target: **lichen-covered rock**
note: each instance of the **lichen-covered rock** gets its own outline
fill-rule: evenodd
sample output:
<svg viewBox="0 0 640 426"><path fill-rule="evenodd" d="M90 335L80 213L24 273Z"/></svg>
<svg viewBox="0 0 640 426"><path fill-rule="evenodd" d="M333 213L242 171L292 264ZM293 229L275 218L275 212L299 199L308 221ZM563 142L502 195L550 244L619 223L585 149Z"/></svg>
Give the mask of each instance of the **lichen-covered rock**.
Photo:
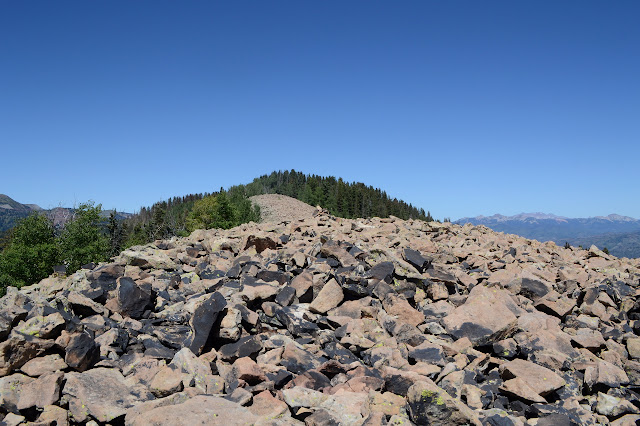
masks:
<svg viewBox="0 0 640 426"><path fill-rule="evenodd" d="M467 425L471 424L479 426L481 425L477 415L467 406L459 400L453 398L443 389L439 387L432 382L424 381L420 381L412 385L407 394L407 403L410 416L412 421L417 424L456 425Z"/></svg>
<svg viewBox="0 0 640 426"><path fill-rule="evenodd" d="M31 382L23 386L17 406L19 410L29 409L35 407L43 409L47 406L52 405L58 402L60 395L60 389L64 373L58 371L53 373L46 374Z"/></svg>

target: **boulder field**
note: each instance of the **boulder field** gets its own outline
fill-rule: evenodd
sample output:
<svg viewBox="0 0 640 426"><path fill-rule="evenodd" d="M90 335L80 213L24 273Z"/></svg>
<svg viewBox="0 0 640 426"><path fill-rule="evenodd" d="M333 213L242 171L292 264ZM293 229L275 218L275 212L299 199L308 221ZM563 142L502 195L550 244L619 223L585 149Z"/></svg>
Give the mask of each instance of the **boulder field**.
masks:
<svg viewBox="0 0 640 426"><path fill-rule="evenodd" d="M614 258L597 249L566 248L491 231L487 227L396 219L338 219L319 209L313 218L276 223L248 224L229 230L202 230L185 237L129 248L109 263L90 265L68 277L53 276L20 290L11 287L0 301L0 422L9 425L125 424L130 425L464 425L563 425L596 424L631 425L640 419L640 306L639 302L640 260Z"/></svg>

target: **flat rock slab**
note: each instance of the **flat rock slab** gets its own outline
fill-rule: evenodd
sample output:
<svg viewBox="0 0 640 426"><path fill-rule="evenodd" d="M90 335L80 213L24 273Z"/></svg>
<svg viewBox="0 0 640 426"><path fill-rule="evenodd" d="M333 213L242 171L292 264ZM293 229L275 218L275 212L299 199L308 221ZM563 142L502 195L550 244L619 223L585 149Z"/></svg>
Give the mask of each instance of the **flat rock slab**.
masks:
<svg viewBox="0 0 640 426"><path fill-rule="evenodd" d="M447 332L457 339L467 337L475 345L482 345L508 337L515 329L517 322L517 317L524 312L514 301L510 291L478 285L472 289L466 302L457 308L443 320Z"/></svg>
<svg viewBox="0 0 640 426"><path fill-rule="evenodd" d="M536 364L532 362L520 359L516 359L502 365L500 368L503 378L507 379L516 378L523 379L532 390L537 394L543 396L548 394L560 388L565 385L565 381L557 374L551 370L542 366Z"/></svg>
<svg viewBox="0 0 640 426"><path fill-rule="evenodd" d="M84 422L92 418L100 422L110 422L124 415L127 409L142 401L153 398L147 391L129 385L124 377L118 370L103 368L95 368L82 373L71 372L65 375L66 383L63 390L69 401L69 410L75 422Z"/></svg>
<svg viewBox="0 0 640 426"><path fill-rule="evenodd" d="M200 395L192 398L183 403L158 407L131 417L127 416L127 425L133 426L168 425L252 425L259 418L246 408L236 403L217 396Z"/></svg>
<svg viewBox="0 0 640 426"><path fill-rule="evenodd" d="M54 354L36 358L29 361L21 367L21 371L30 376L35 377L67 368L68 366L61 357L59 354Z"/></svg>
<svg viewBox="0 0 640 426"><path fill-rule="evenodd" d="M507 380L498 388L502 391L508 394L513 395L525 400L535 403L546 403L546 399L539 394L535 389L530 386L527 380L522 378L517 377L512 379Z"/></svg>

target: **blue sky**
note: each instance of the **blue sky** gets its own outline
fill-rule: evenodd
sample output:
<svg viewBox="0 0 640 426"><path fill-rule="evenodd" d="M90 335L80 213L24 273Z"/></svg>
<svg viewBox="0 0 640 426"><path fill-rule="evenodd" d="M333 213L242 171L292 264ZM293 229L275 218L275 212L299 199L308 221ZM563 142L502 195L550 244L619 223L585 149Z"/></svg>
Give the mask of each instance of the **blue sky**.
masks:
<svg viewBox="0 0 640 426"><path fill-rule="evenodd" d="M56 1L8 1L0 3L0 191L20 202L50 207L94 200L107 208L131 211L169 197L250 182L254 177L280 169L294 169L308 173L338 176L378 187L441 218L542 211L572 217L619 214L640 218L639 190L640 94L640 4L636 1L353 1Z"/></svg>

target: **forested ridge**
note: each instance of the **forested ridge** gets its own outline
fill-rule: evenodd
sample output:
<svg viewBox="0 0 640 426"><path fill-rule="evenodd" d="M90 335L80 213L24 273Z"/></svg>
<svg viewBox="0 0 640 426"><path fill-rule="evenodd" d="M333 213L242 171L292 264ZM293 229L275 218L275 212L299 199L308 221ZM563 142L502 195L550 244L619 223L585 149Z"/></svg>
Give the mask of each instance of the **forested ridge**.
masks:
<svg viewBox="0 0 640 426"><path fill-rule="evenodd" d="M188 235L190 231L199 227L216 227L227 228L250 221L259 221L259 211L252 207L248 197L265 194L280 194L292 197L314 206L319 205L337 217L350 218L387 217L391 215L404 219L433 220L429 212L398 199L392 198L383 190L357 182L349 183L340 178L309 175L292 170L275 172L255 178L250 184L232 186L226 191L221 188L219 192L186 195L155 203L150 207L144 207L136 214L120 223L115 232L119 234L116 239L124 246L143 244L157 239L168 238L174 235ZM218 212L218 219L206 220L208 210L212 211L216 209L223 211ZM221 198L224 204L216 207L214 202L208 209L204 206L208 202ZM227 204L231 205L224 212Z"/></svg>
<svg viewBox="0 0 640 426"><path fill-rule="evenodd" d="M243 187L248 196L272 193L285 195L295 198L311 205L318 205L330 211L330 213L338 217L349 218L387 217L391 215L404 219L412 219L433 220L430 214L423 209L414 206L396 198L392 198L383 190L357 182L349 183L340 178L329 176L308 175L293 170L289 171L279 171L258 177L251 183Z"/></svg>

